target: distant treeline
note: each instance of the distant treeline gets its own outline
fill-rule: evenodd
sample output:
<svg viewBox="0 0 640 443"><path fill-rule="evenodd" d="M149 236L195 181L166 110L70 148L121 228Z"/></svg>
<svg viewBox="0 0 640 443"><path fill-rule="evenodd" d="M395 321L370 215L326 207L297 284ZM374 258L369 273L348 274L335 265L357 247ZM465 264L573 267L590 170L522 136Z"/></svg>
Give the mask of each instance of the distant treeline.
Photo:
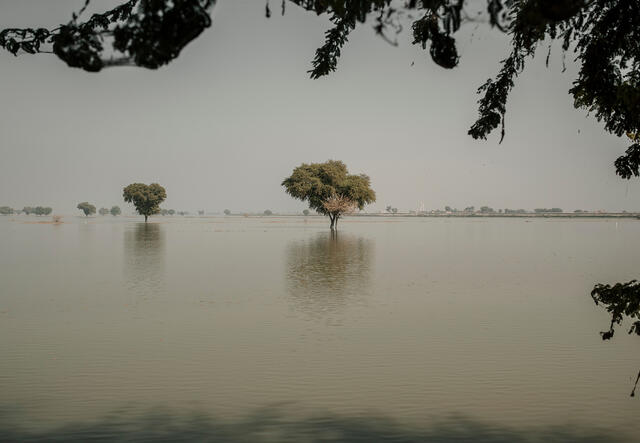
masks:
<svg viewBox="0 0 640 443"><path fill-rule="evenodd" d="M25 207L21 210L14 209L8 206L0 206L0 215L4 215L19 214L23 213L27 215L33 214L36 215L49 215L53 212L51 207L36 206L38 207Z"/></svg>
<svg viewBox="0 0 640 443"><path fill-rule="evenodd" d="M508 208L502 209L497 209L487 206L482 206L478 209L473 206L466 207L462 210L448 206L445 206L444 210L439 209L428 211L412 211L410 212L424 213L428 212L433 213L463 213L500 214L523 214L531 212L524 209L512 209ZM563 209L555 207L553 208L535 208L532 212L540 214L541 213L564 213ZM588 212L581 210L576 210L575 213Z"/></svg>

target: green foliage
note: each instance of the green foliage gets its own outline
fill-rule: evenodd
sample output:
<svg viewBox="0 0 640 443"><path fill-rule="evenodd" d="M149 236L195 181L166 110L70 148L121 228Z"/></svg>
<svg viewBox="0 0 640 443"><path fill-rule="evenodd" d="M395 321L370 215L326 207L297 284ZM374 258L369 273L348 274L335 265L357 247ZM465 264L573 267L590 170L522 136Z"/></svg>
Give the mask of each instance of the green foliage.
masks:
<svg viewBox="0 0 640 443"><path fill-rule="evenodd" d="M7 206L0 206L0 215L10 215L14 213L14 210L11 208Z"/></svg>
<svg viewBox="0 0 640 443"><path fill-rule="evenodd" d="M168 212L169 215L174 215L176 211L173 209L169 209Z"/></svg>
<svg viewBox="0 0 640 443"><path fill-rule="evenodd" d="M273 214L271 210L268 209L264 211L263 214L263 215L267 216L271 216Z"/></svg>
<svg viewBox="0 0 640 443"><path fill-rule="evenodd" d="M230 215L231 213L232 212L228 209L225 209L224 212L225 215Z"/></svg>
<svg viewBox="0 0 640 443"><path fill-rule="evenodd" d="M140 183L135 183L129 185L123 189L123 197L125 202L134 204L137 212L145 217L145 223L147 220L148 216L160 213L159 205L166 199L166 192L163 187L156 183L148 185Z"/></svg>
<svg viewBox="0 0 640 443"><path fill-rule="evenodd" d="M110 210L111 215L114 216L118 216L121 214L121 210L119 206L112 206Z"/></svg>
<svg viewBox="0 0 640 443"><path fill-rule="evenodd" d="M324 163L303 164L295 168L291 176L285 179L282 183L287 193L297 199L308 202L310 208L321 214L329 216L333 224L334 217L339 217L340 213L330 211L325 208L325 204L331 197L342 196L347 198L354 202L358 209L362 210L366 204L375 202L375 192L371 189L369 177L363 174L359 175L349 174L346 165L340 161L330 160Z"/></svg>
<svg viewBox="0 0 640 443"><path fill-rule="evenodd" d="M37 206L36 208L33 208L33 210L35 214L40 216L43 215L47 215L51 214L52 210L52 208L48 207Z"/></svg>
<svg viewBox="0 0 640 443"><path fill-rule="evenodd" d="M304 209L303 211L303 215L306 216L308 216L310 212L308 209Z"/></svg>
<svg viewBox="0 0 640 443"><path fill-rule="evenodd" d="M82 202L77 205L77 209L82 210L86 217L87 216L97 213L96 212L96 207L93 205L87 202Z"/></svg>
<svg viewBox="0 0 640 443"><path fill-rule="evenodd" d="M105 215L109 214L109 209L103 207L99 209L98 212L101 216L105 216Z"/></svg>

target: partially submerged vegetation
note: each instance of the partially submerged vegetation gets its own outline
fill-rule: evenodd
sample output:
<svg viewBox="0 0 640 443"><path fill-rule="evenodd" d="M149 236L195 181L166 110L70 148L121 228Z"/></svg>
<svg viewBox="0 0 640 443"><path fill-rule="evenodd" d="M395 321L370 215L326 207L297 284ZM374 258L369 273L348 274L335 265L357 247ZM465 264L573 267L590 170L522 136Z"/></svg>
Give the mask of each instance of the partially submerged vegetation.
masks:
<svg viewBox="0 0 640 443"><path fill-rule="evenodd" d="M370 185L370 178L363 174L357 175L349 174L346 165L340 161L330 160L323 163L303 164L295 168L291 176L286 178L282 183L287 193L294 198L307 202L310 208L320 214L328 216L330 220L330 229L336 229L339 218L358 209L362 210L366 204L375 202L377 196Z"/></svg>

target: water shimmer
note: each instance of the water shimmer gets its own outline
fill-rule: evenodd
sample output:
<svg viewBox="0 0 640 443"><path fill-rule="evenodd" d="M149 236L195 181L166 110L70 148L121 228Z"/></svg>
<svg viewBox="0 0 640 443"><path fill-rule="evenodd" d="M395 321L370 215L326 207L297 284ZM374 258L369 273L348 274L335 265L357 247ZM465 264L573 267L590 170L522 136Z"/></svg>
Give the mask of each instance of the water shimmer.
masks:
<svg viewBox="0 0 640 443"><path fill-rule="evenodd" d="M28 223L37 217L0 217L0 440L164 439L237 441L465 441L472 437L479 441L628 441L640 431L640 400L628 397L640 364L640 339L619 332L611 342L602 342L597 332L608 328L608 316L588 295L595 282L611 283L640 277L640 221L610 220L354 218L343 220L339 234L330 234L327 220L316 217L256 217L155 218L147 225L130 218L65 218L62 225Z"/></svg>

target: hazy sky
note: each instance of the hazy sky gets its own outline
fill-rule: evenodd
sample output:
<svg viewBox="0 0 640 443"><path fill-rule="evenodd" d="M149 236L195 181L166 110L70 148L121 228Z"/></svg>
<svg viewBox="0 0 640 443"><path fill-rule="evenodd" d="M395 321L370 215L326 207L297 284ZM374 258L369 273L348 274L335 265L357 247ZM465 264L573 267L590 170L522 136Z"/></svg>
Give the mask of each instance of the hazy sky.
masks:
<svg viewBox="0 0 640 443"><path fill-rule="evenodd" d="M567 92L577 70L567 56L568 70L562 74L559 44L552 54L549 70L543 65L546 47L520 78L508 104L506 140L499 146L497 133L487 142L474 141L466 133L477 114L475 89L497 71L497 62L507 53L509 40L496 31L468 24L458 37L462 61L454 71L440 69L421 48L412 46L407 32L399 36L400 47L393 47L374 35L370 25L361 26L350 39L335 75L312 82L306 72L329 21L289 4L286 16L264 17L264 0L220 0L214 11L214 25L189 45L174 63L157 71L134 68L110 68L96 75L69 68L53 55L15 57L5 52L0 53L2 80L0 87L0 206L48 205L60 213L74 213L77 202L87 200L99 207L118 204L130 211L121 198L122 187L133 182L158 182L167 188L168 197L164 207L187 210L231 211L301 211L306 205L287 197L279 183L298 163L342 159L352 172L369 174L379 200L367 210L379 210L390 204L402 210L415 209L421 201L429 208L491 205L496 208L561 207L565 209L640 210L640 185L638 180L625 181L615 176L613 162L627 147L628 141L606 134L595 119L574 108ZM79 8L83 0L0 0L0 27L27 26L52 27L68 20L71 11ZM106 10L114 1L93 1Z"/></svg>

